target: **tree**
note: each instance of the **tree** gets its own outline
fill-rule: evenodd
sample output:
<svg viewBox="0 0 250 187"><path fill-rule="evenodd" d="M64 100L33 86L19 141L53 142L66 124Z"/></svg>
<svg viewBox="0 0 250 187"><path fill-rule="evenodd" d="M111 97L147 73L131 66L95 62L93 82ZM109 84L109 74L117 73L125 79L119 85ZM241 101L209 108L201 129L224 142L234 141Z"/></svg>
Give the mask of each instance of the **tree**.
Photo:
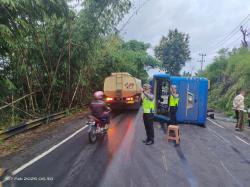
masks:
<svg viewBox="0 0 250 187"><path fill-rule="evenodd" d="M71 0L22 0L18 1L4 0L0 0L0 84L1 90L0 99L1 103L0 106L27 95L29 95L14 105L26 111L17 114L24 119L27 112L37 117L78 106L83 103L87 103L94 89L102 84L101 82L97 84L95 80L98 68L102 68L99 62L102 41L106 36L115 32L118 23L129 10L131 5L130 0L105 0L101 1L97 0L84 0L80 11L76 12L70 8L68 4ZM8 114L11 106L4 111L0 111L0 123L5 119L9 118ZM98 76L101 77L106 75L99 74Z"/></svg>
<svg viewBox="0 0 250 187"><path fill-rule="evenodd" d="M155 58L147 54L147 50L150 45L137 41L124 42L119 35L115 35L118 23L129 10L131 6L130 0L79 0L82 4L81 9L77 12L70 8L68 4L71 0L22 0L18 1L4 0L0 0L0 89L0 107L17 100L13 105L9 105L0 112L0 124L6 123L12 117L16 117L21 120L32 117L38 117L76 107L80 107L84 104L88 103L94 91L102 89L104 78L112 72L119 71L125 71L143 80L148 78L146 68L155 66L159 63Z"/></svg>
<svg viewBox="0 0 250 187"><path fill-rule="evenodd" d="M133 40L132 41L124 42L119 36L115 35L107 38L102 42L103 44L99 60L99 68L97 72L96 80L99 76L99 81L95 81L98 82L103 83L103 79L108 76L113 72L127 72L136 77L140 79L144 82L148 80L148 75L146 70L149 68L153 68L159 66L159 62L151 56L147 54L147 50L149 45L142 42ZM102 77L97 75L103 75Z"/></svg>
<svg viewBox="0 0 250 187"><path fill-rule="evenodd" d="M189 36L186 34L180 32L179 33L177 29L173 30L170 30L167 37L163 36L158 46L156 46L154 50L155 54L155 55L162 63L162 69L169 73L173 75L179 75L180 71L185 64L185 62L191 59L190 57L189 40Z"/></svg>
<svg viewBox="0 0 250 187"><path fill-rule="evenodd" d="M250 75L250 63L249 65L250 57L250 53L247 48L241 47L241 48L230 51L226 49L221 49L218 53L218 55L214 58L213 63L206 67L205 71L201 75L209 79L211 84L209 94L209 107L220 109L219 110L227 112L228 114L232 114L232 102L236 94L238 94L243 88L246 92L250 92L250 81L249 83ZM248 94L245 98L245 104L248 108L250 105L250 98Z"/></svg>

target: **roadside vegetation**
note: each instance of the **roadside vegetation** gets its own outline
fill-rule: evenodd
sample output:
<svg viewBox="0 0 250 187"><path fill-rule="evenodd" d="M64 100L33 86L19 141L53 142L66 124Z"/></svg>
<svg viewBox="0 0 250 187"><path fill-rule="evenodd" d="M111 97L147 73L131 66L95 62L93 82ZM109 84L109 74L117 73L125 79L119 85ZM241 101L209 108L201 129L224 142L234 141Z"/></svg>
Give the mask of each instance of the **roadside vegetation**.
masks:
<svg viewBox="0 0 250 187"><path fill-rule="evenodd" d="M159 44L154 50L156 58L160 60L162 63L161 69L172 75L174 75L179 76L180 74L181 69L185 66L186 62L192 58L190 58L189 39L189 35L178 31L179 30L175 29L173 30L169 30L168 35L162 37Z"/></svg>
<svg viewBox="0 0 250 187"><path fill-rule="evenodd" d="M158 46L154 49L156 58L148 54L149 44L137 40L124 41L120 35L119 28L123 28L121 21L129 11L132 5L130 0L105 0L101 1L93 0L76 1L70 0L22 0L18 1L0 0L0 105L0 130L26 119L32 119L63 111L69 111L73 108L80 108L89 102L95 90L102 90L104 78L112 72L128 72L144 82L148 80L147 69L157 67L175 75L179 75L181 69L190 58L189 41L189 36L175 29L169 31L167 35L163 36Z"/></svg>
<svg viewBox="0 0 250 187"><path fill-rule="evenodd" d="M5 126L2 124L13 124L25 118L30 119L65 110L75 107L80 107L88 102L91 97L94 90L102 90L103 79L112 72L119 71L125 71L145 81L147 78L146 67L154 67L159 64L157 60L147 54L147 50L150 45L137 41L133 41L125 42L119 35L118 24L129 10L132 3L128 0L114 0L97 1L93 0L79 1L78 7L82 7L77 11L70 6L71 1L61 0L22 0L18 1L0 0L0 75L0 125L0 130Z"/></svg>
<svg viewBox="0 0 250 187"><path fill-rule="evenodd" d="M250 52L247 48L241 47L243 48L235 49L229 51L225 49L220 50L215 58L213 63L209 65L201 75L207 77L211 82L211 88L209 92L209 106L211 107L227 113L229 115L233 115L232 106L232 102L235 96L239 94L240 90L244 90L248 93L245 99L246 108L250 108Z"/></svg>

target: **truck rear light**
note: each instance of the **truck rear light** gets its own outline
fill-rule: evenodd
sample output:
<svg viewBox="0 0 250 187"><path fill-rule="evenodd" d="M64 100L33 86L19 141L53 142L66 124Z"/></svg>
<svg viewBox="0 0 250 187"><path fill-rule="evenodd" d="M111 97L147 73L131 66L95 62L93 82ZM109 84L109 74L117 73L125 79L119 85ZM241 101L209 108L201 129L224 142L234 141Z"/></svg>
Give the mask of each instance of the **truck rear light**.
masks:
<svg viewBox="0 0 250 187"><path fill-rule="evenodd" d="M126 101L133 101L135 99L133 97L130 97L126 98Z"/></svg>
<svg viewBox="0 0 250 187"><path fill-rule="evenodd" d="M107 96L106 101L113 101L115 99L108 97Z"/></svg>

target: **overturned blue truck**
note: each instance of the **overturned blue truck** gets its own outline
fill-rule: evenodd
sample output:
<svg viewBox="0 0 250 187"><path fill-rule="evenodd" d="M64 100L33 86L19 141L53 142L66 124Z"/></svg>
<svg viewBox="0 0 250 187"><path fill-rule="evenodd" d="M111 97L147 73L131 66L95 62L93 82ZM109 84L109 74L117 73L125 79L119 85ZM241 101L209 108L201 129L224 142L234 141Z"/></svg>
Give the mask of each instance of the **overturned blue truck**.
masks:
<svg viewBox="0 0 250 187"><path fill-rule="evenodd" d="M155 110L154 120L163 123L167 123L170 121L169 114L169 105L170 85L177 85L177 90L180 96L177 114L177 119L178 123L192 124L196 124L201 126L205 126L206 119L207 113L207 108L208 94L209 82L206 78L194 77L183 77L171 76L168 74L157 74L153 76L153 81L151 82L154 95L155 95Z"/></svg>

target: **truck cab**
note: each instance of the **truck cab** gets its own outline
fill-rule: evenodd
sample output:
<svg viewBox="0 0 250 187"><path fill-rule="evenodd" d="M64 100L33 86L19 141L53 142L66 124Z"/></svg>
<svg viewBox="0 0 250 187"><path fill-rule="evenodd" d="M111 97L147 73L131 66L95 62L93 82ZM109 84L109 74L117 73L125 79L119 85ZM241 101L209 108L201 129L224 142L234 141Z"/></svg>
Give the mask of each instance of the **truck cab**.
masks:
<svg viewBox="0 0 250 187"><path fill-rule="evenodd" d="M208 92L208 81L206 78L196 77L183 77L171 76L168 74L156 74L153 78L153 92L155 96L155 117L154 115L155 120L160 122L167 123L170 121L169 114L169 107L170 85L177 85L177 91L180 97L177 114L177 121L180 123L184 123L195 124L199 125L204 126L206 121L207 108Z"/></svg>

